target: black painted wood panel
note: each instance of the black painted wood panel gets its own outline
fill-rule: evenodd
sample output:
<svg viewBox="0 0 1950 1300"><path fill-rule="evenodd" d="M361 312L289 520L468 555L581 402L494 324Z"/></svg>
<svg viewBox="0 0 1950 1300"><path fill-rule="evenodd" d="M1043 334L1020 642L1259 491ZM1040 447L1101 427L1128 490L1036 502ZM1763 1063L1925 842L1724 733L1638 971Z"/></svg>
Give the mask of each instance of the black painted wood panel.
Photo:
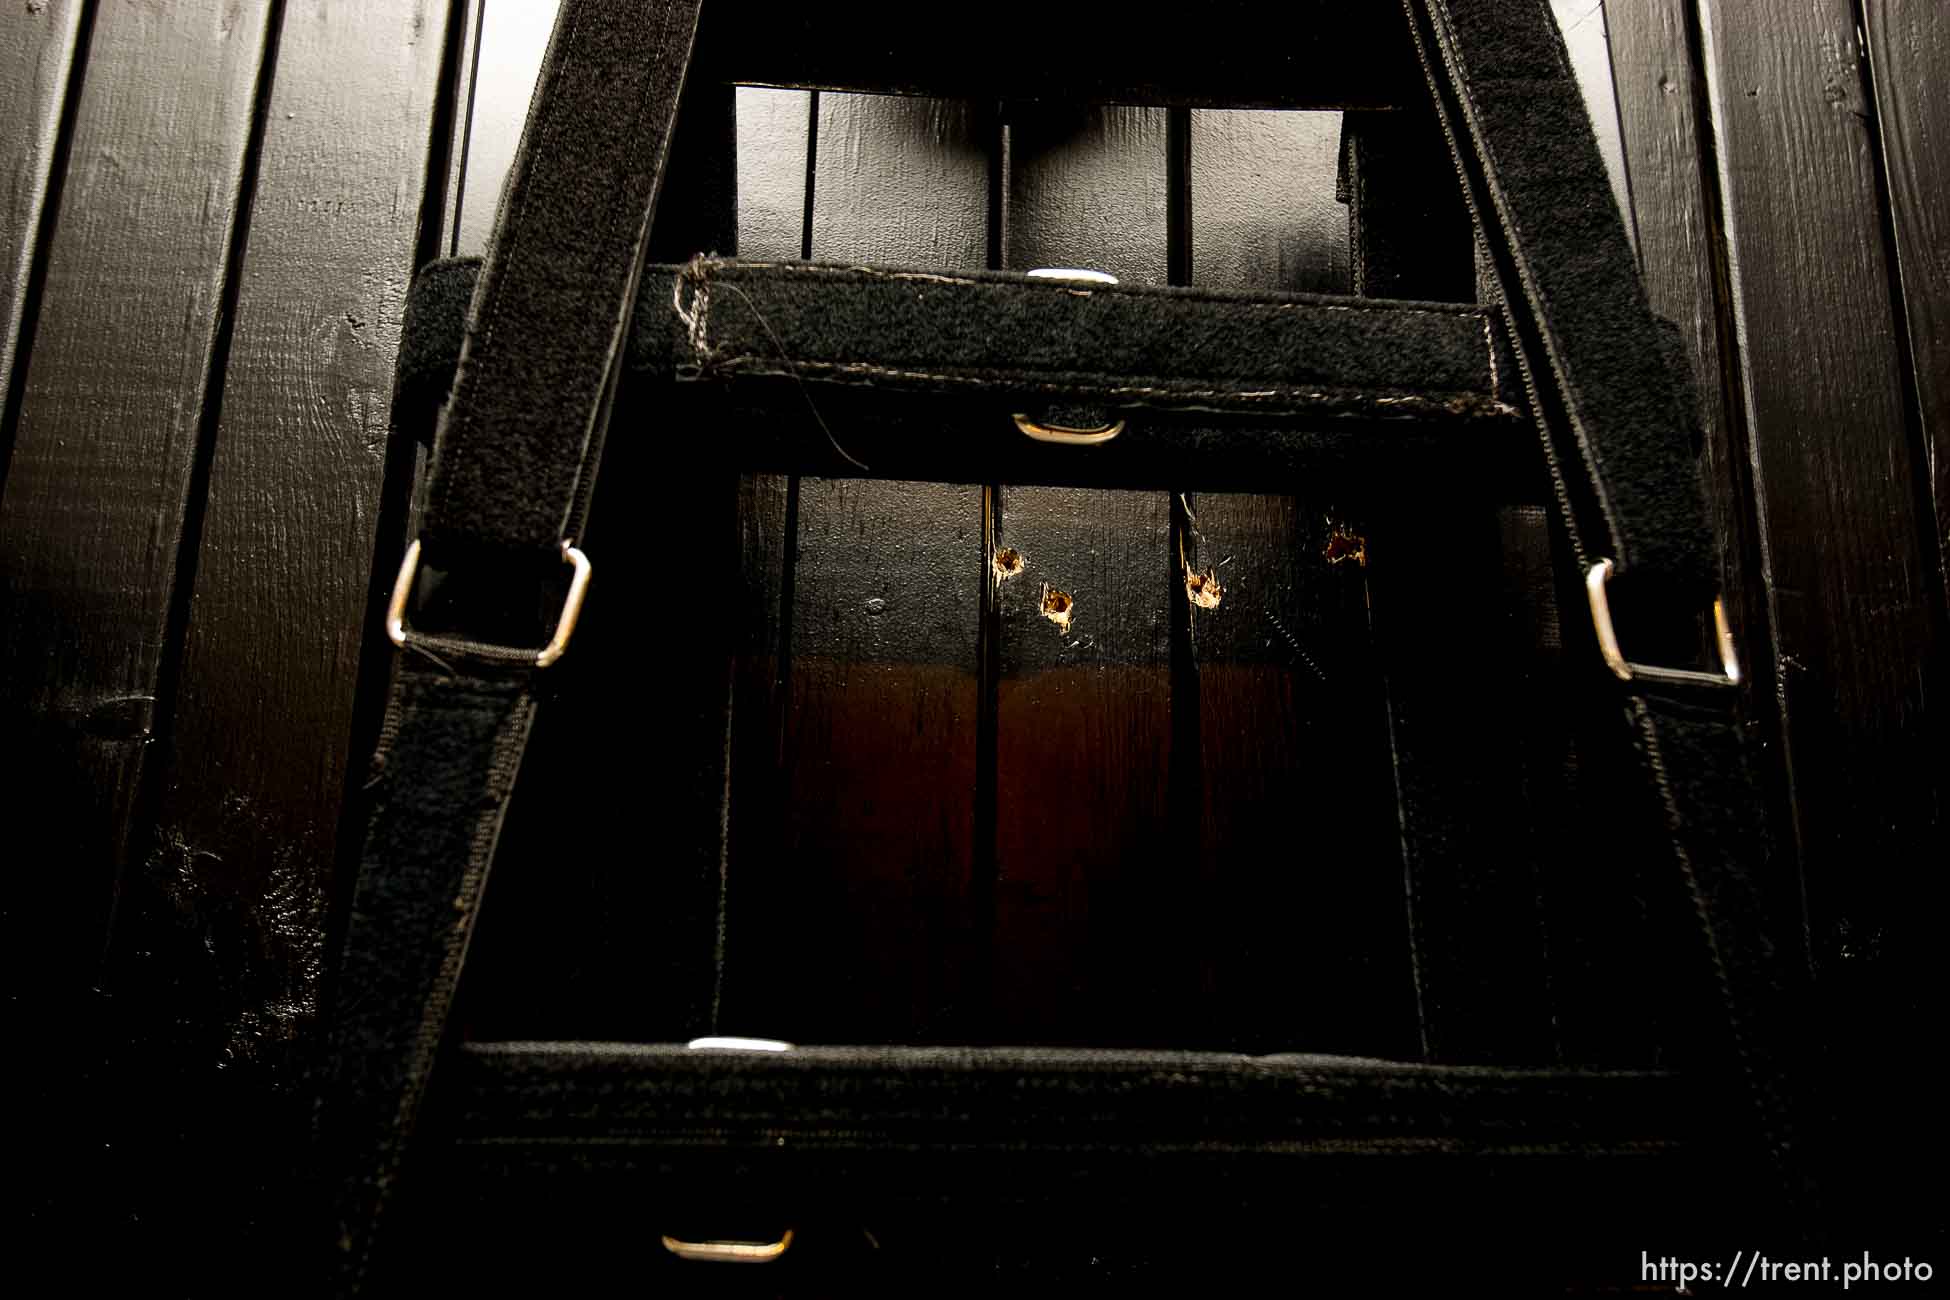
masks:
<svg viewBox="0 0 1950 1300"><path fill-rule="evenodd" d="M1774 681L1817 967L1838 978L1871 978L1892 931L1909 915L1910 864L1933 859L1939 847L1942 764L1923 717L1937 688L1941 612L1933 587L1923 465L1910 438L1890 291L1891 271L1879 210L1867 72L1851 7L1838 1L1811 6L1706 4L1703 17L1745 389L1776 670Z"/></svg>
<svg viewBox="0 0 1950 1300"><path fill-rule="evenodd" d="M789 482L780 522L788 549L775 581L769 561L753 560L763 590L778 589L782 603L770 640L781 677L770 744L739 728L731 792L733 827L723 1027L808 1042L941 1041L969 1016L968 955L976 934L968 902L976 793L977 635L981 577L980 494L976 487L807 477ZM981 266L987 246L987 118L960 102L823 94L813 100L804 250L821 260L949 268ZM788 183L761 184L753 223L783 245ZM775 480L758 478L754 496L776 502ZM775 98L765 106L789 123L796 109ZM786 136L780 136L780 169L792 174Z"/></svg>
<svg viewBox="0 0 1950 1300"><path fill-rule="evenodd" d="M152 841L141 847L142 901L191 931L217 999L204 1013L224 1025L212 1058L234 1063L289 1054L309 1033L324 961L320 929L336 857L363 640L379 631L368 619L372 566L395 567L374 551L388 461L388 403L406 287L413 269L447 37L446 6L431 0L363 13L326 0L292 0L281 12L277 76L269 102L215 425L172 714L153 755L161 790ZM117 978L142 987L187 975L158 973L140 958ZM155 952L158 935L122 944ZM278 736L311 737L306 745L274 744Z"/></svg>
<svg viewBox="0 0 1950 1300"><path fill-rule="evenodd" d="M1950 217L1945 211L1950 196L1950 9L1924 0L1886 0L1861 6L1874 89L1887 215L1890 224L1914 391L1916 434L1928 463L1936 531L1938 579L1950 585Z"/></svg>
<svg viewBox="0 0 1950 1300"><path fill-rule="evenodd" d="M50 184L55 178L60 125L68 98L83 9L83 0L59 0L53 3L8 6L0 15L0 233L0 392L8 406L0 426L0 479L4 479L4 458L11 439L14 361L22 324L33 315L28 302Z"/></svg>
<svg viewBox="0 0 1950 1300"><path fill-rule="evenodd" d="M30 860L52 853L67 868L34 876L21 914L39 916L50 980L90 979L102 954L115 889L164 685L165 659L179 621L179 566L209 428L206 402L222 380L228 342L224 307L235 273L232 258L266 38L267 5L208 2L158 9L111 5L94 24L58 226L46 255L45 285L21 388L13 450L0 511L8 615L0 691L8 720L8 783L22 806L41 810L25 847Z"/></svg>

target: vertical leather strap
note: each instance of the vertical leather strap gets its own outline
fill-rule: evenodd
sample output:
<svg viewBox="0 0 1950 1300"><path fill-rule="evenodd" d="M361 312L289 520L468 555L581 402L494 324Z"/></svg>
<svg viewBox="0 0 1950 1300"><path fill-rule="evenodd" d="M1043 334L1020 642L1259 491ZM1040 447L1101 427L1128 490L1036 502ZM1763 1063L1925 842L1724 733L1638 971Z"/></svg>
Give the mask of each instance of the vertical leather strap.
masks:
<svg viewBox="0 0 1950 1300"><path fill-rule="evenodd" d="M561 541L576 536L607 414L607 389L627 332L637 278L695 36L700 0L564 0L477 288L452 394L438 430L422 537L429 565L451 568L528 556L553 565Z"/></svg>
<svg viewBox="0 0 1950 1300"><path fill-rule="evenodd" d="M1573 544L1583 565L1608 557L1640 586L1655 586L1688 614L1710 602L1720 585L1690 416L1679 401L1669 355L1636 275L1636 264L1556 22L1544 0L1406 0L1423 65L1479 230L1483 232Z"/></svg>
<svg viewBox="0 0 1950 1300"><path fill-rule="evenodd" d="M415 614L449 637L410 640L396 673L375 765L374 803L345 941L338 1005L327 1045L334 1073L321 1118L322 1156L335 1175L339 1290L356 1292L443 1035L489 867L535 710L533 663L519 631L538 622L535 576L560 570L561 544L581 529L696 30L700 0L563 0L473 303L455 384L439 428L422 536L429 565L454 571L438 597Z"/></svg>
<svg viewBox="0 0 1950 1300"><path fill-rule="evenodd" d="M1719 583L1690 422L1666 341L1651 315L1562 40L1545 0L1405 0L1423 66L1502 300L1570 540L1582 566L1607 557L1689 615L1711 602ZM1672 864L1697 913L1717 985L1728 1077L1741 1081L1754 1113L1755 1129L1793 1204L1810 1209L1795 1138L1784 1009L1798 980L1792 956L1771 942L1763 881L1769 861L1760 799L1732 686L1668 687L1629 682L1626 714L1671 833Z"/></svg>

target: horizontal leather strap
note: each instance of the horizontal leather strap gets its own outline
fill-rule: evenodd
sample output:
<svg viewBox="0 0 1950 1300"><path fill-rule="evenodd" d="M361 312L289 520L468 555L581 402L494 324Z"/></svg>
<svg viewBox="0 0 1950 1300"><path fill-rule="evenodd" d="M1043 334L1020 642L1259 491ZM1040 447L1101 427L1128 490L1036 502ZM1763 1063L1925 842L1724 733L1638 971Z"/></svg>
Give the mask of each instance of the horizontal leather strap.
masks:
<svg viewBox="0 0 1950 1300"><path fill-rule="evenodd" d="M1116 409L1439 423L1512 422L1520 417L1515 376L1499 363L1498 312L1476 306L1373 301L1365 299L1081 284L994 273L956 274L800 263L761 263L699 258L685 265L646 268L627 358L634 374L702 381L781 379L891 391L1095 404ZM445 396L477 264L458 260L432 264L417 277L409 298L399 386L403 422Z"/></svg>
<svg viewBox="0 0 1950 1300"><path fill-rule="evenodd" d="M892 1152L943 1149L1143 1150L1150 1158L1173 1152L1357 1156L1658 1155L1707 1139L1695 1090L1683 1076L1659 1072L1512 1071L1319 1056L1249 1056L1197 1053L955 1048L821 1047L778 1053L695 1051L677 1045L494 1043L463 1047L443 1080L445 1135L460 1143L692 1146L704 1138L719 1152L758 1151L784 1143L842 1151Z"/></svg>

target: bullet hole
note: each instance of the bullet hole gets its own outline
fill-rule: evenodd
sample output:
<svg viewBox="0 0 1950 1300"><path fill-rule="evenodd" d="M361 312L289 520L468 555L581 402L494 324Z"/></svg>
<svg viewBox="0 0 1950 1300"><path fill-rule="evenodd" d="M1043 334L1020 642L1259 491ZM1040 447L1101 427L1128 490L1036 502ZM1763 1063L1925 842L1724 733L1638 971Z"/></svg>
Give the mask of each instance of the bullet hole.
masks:
<svg viewBox="0 0 1950 1300"><path fill-rule="evenodd" d="M1075 611L1075 602L1069 594L1045 584L1042 589L1041 606L1041 615L1058 626L1060 631L1067 634Z"/></svg>
<svg viewBox="0 0 1950 1300"><path fill-rule="evenodd" d="M1215 571L1211 569L1200 572L1196 572L1187 567L1185 571L1185 584L1188 597L1194 607L1209 610L1219 606L1223 597L1223 588L1217 580Z"/></svg>
<svg viewBox="0 0 1950 1300"><path fill-rule="evenodd" d="M1023 557L1017 549L1004 547L996 550L992 558L992 567L996 581L1005 581L1019 574L1024 570L1025 564Z"/></svg>
<svg viewBox="0 0 1950 1300"><path fill-rule="evenodd" d="M1365 539L1340 523L1330 524L1329 534L1322 554L1329 564L1336 565L1351 561L1361 568L1366 566Z"/></svg>

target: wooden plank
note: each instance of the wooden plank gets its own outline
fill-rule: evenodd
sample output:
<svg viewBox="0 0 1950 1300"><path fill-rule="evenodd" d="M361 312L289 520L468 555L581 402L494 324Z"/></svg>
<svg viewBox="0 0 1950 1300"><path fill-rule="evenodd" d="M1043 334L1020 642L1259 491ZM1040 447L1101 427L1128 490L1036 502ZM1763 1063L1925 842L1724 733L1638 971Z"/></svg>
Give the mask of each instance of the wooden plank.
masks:
<svg viewBox="0 0 1950 1300"><path fill-rule="evenodd" d="M1187 567L1218 585L1192 608L1203 794L1196 915L1215 952L1209 1014L1225 1028L1223 1044L1243 1050L1301 1050L1406 1057L1416 1052L1415 1016L1384 704L1369 635L1365 563L1330 539L1360 536L1368 527L1321 492L1309 497L1201 493L1186 531ZM1346 293L1350 279L1348 210L1335 196L1342 126L1340 113L1198 112L1191 114L1192 282L1205 287Z"/></svg>
<svg viewBox="0 0 1950 1300"><path fill-rule="evenodd" d="M1135 1045L1185 1043L1205 958L1196 936L1178 930L1193 865L1185 861L1169 799L1173 693L1171 644L1171 508L1169 495L1004 486L992 489L992 554L1017 553L1020 570L994 586L996 644L994 1034L1007 1041ZM1164 110L1012 105L1001 208L1006 267L1080 267L1107 271L1126 283L1165 283L1167 276L1167 115Z"/></svg>
<svg viewBox="0 0 1950 1300"><path fill-rule="evenodd" d="M480 31L465 169L452 248L457 255L484 254L497 212L502 186L511 167L561 0L501 0L487 5Z"/></svg>
<svg viewBox="0 0 1950 1300"><path fill-rule="evenodd" d="M1852 980L1873 980L1878 955L1899 951L1887 938L1913 915L1909 863L1933 857L1938 843L1941 766L1927 727L1928 703L1938 692L1939 627L1927 588L1922 474L1906 428L1902 380L1876 183L1872 121L1854 15L1848 3L1744 5L1714 1L1701 10L1730 251L1732 303L1743 351L1743 395L1750 415L1764 570L1778 668L1775 681L1817 967Z"/></svg>
<svg viewBox="0 0 1950 1300"><path fill-rule="evenodd" d="M1910 408L1910 459L1930 497L1915 513L1925 555L1917 576L1923 586L1931 561L1936 564L1935 623L1942 636L1943 593L1950 590L1950 223L1942 209L1950 187L1950 11L1940 4L1885 0L1855 7L1864 29L1873 94L1872 141L1879 142L1886 256L1892 258L1898 344L1908 344L1903 398ZM1930 1211L1898 1190L1906 1183L1871 1152L1899 1152L1912 1170L1941 1162L1942 1134L1916 1142L1917 1120L1939 1104L1929 1079L1928 1051L1905 1027L1943 1020L1944 961L1930 918L1941 916L1945 903L1942 875L1900 858L1857 858L1873 865L1878 916L1845 918L1843 961L1831 961L1827 971L1836 1025L1837 1059L1858 1059L1871 1051L1893 1062L1895 1087L1880 1089L1853 1077L1835 1089L1845 1121L1837 1149L1852 1153L1852 1166L1837 1174L1836 1185L1860 1185L1867 1192L1851 1208L1862 1239L1920 1238L1935 1227ZM1905 713L1894 719L1915 741L1902 760L1935 765L1914 773L1919 786L1889 796L1942 799L1942 718ZM1908 843L1931 853L1930 823L1941 815L1939 804L1911 809ZM1847 961L1873 942L1868 961ZM1875 664L1877 674L1910 667ZM1941 693L1941 675L1927 683ZM1848 963L1857 969L1837 978Z"/></svg>
<svg viewBox="0 0 1950 1300"><path fill-rule="evenodd" d="M1412 1054L1414 1020L1400 882L1378 684L1360 656L1367 643L1365 563L1328 547L1330 537L1366 531L1324 501L1238 494L1203 494L1187 537L1187 568L1219 584L1210 608L1193 607L1204 787L1200 871L1232 941L1221 950L1215 1001L1247 1051L1277 1043L1302 1049L1402 1056ZM1207 286L1346 293L1350 276L1347 209L1334 196L1341 134L1340 114L1194 113L1192 281Z"/></svg>
<svg viewBox="0 0 1950 1300"><path fill-rule="evenodd" d="M776 650L785 678L775 730L763 751L741 725L734 738L732 858L723 1029L805 1041L892 1042L954 1039L969 1010L962 982L970 943L968 896L975 802L976 638L982 575L980 491L970 487L803 478L789 487L782 517L791 549L777 578L763 561L751 585L779 590L784 604ZM824 94L818 96L806 252L820 259L948 268L982 266L987 246L987 122L965 104ZM776 491L754 483L759 500L777 502Z"/></svg>
<svg viewBox="0 0 1950 1300"><path fill-rule="evenodd" d="M1931 467L1931 493L1935 508L1938 577L1950 594L1950 217L1943 209L1950 190L1950 46L1950 10L1926 0L1887 0L1863 7L1895 247L1922 441Z"/></svg>
<svg viewBox="0 0 1950 1300"><path fill-rule="evenodd" d="M764 928L745 925L745 908L756 907L760 917L771 915L770 902L745 892L745 874L778 850L778 814L785 798L779 757L788 706L791 558L797 547L798 481L778 474L741 474L738 481L738 607L728 621L734 640L727 861L711 1032L769 1036L798 1031L769 997L762 978L770 960L764 948ZM803 255L809 235L809 179L817 96L806 92L740 87L737 91L737 239L741 257L789 261ZM749 968L754 978L750 985L735 981L732 972ZM754 998L736 997L743 988L756 988Z"/></svg>
<svg viewBox="0 0 1950 1300"><path fill-rule="evenodd" d="M39 809L21 858L64 864L25 883L40 899L21 910L44 919L49 981L90 971L102 950L108 908L150 739L159 723L156 707L212 367L221 364L220 326L269 6L198 0L167 8L107 6L94 26L64 191L64 215L50 246L33 356L27 359L14 451L0 512L0 542L9 611L0 679L7 718L10 787L23 806Z"/></svg>
<svg viewBox="0 0 1950 1300"><path fill-rule="evenodd" d="M739 87L736 100L738 169L738 244L741 257L763 260L790 260L803 256L806 232L808 152L814 96L810 92Z"/></svg>
<svg viewBox="0 0 1950 1300"><path fill-rule="evenodd" d="M223 1038L213 1047L232 1062L276 1056L298 1045L314 1012L323 956L323 903L337 848L362 639L366 635L375 528L387 460L389 392L405 293L415 257L435 100L446 50L447 16L443 5L393 4L363 11L317 0L287 4L233 327L173 719L157 757L163 793L143 877L161 883L158 911L177 889L192 888L208 918L229 917L226 932L202 937L219 1003L204 1010ZM135 982L157 978L138 964L123 977Z"/></svg>
<svg viewBox="0 0 1950 1300"><path fill-rule="evenodd" d="M50 3L8 6L0 15L0 397L12 404L15 355L29 298L29 285L56 159L57 137L69 89L83 6L82 0L54 0ZM0 458L6 455L5 442L0 440Z"/></svg>
<svg viewBox="0 0 1950 1300"><path fill-rule="evenodd" d="M1191 113L1192 281L1199 285L1224 288L1280 289L1297 292L1348 293L1350 284L1347 209L1335 196L1341 132L1341 113L1199 110Z"/></svg>
<svg viewBox="0 0 1950 1300"><path fill-rule="evenodd" d="M474 110L482 89L479 82L482 31L486 20L487 0L455 0L451 21L457 26L455 38L458 50L457 79L452 110L453 136L447 151L448 165L443 189L439 247L446 256L459 255L462 235L462 216L473 134ZM492 83L485 90L490 96L499 92Z"/></svg>
<svg viewBox="0 0 1950 1300"><path fill-rule="evenodd" d="M1647 3L1611 6L1607 19L1626 164L1630 173L1642 279L1653 311L1677 324L1693 367L1702 433L1702 466L1719 546L1723 589L1731 628L1749 663L1749 696L1765 713L1771 709L1772 656L1759 558L1737 337L1723 287L1727 275L1721 200L1711 148L1704 70L1696 64L1688 7L1682 0L1651 0Z"/></svg>

